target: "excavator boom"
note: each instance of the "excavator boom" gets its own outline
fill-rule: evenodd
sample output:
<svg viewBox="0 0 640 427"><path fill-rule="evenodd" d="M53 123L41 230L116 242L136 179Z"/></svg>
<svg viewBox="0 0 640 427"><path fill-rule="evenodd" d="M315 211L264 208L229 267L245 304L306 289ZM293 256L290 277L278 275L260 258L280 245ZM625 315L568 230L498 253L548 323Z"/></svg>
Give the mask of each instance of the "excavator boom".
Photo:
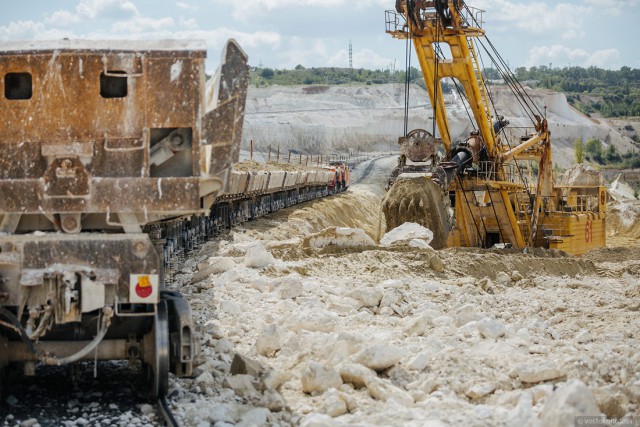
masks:
<svg viewBox="0 0 640 427"><path fill-rule="evenodd" d="M485 32L482 28L483 11L467 6L463 0L396 0L395 11L386 11L386 32L398 39L408 39L414 46L431 103L439 135L433 135L423 130L415 130L400 138L401 153L397 168L392 171L383 205L388 230L409 221L424 225L434 231L434 246L478 246L489 247L498 244L520 248L531 246L558 247L573 253L582 253L589 247L603 246L605 239L577 238L575 233L576 223L594 218L599 230L604 230L604 209L602 188L554 188L550 136L546 115L519 93L534 122L530 128L514 141L509 141L502 130L510 123L504 117L491 113L492 102L482 74L477 47L484 47ZM464 141L454 141L445 105L444 80L453 84L466 101L474 130ZM438 155L424 156L440 141L444 149L444 159L437 161ZM535 170L535 178L525 179L525 168L532 174ZM566 204L589 199L572 207ZM576 247L582 240L587 246ZM566 212L582 212L572 216ZM509 81L515 80L515 76L509 75Z"/></svg>

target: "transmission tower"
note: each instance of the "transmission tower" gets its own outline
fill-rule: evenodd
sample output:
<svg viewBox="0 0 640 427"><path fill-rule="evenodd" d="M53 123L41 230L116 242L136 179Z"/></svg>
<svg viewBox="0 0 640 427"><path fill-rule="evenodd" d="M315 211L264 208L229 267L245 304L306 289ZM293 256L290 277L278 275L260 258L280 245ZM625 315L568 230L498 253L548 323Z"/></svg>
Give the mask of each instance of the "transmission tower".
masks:
<svg viewBox="0 0 640 427"><path fill-rule="evenodd" d="M352 54L352 43L350 39L349 44L349 68L352 69L353 69Z"/></svg>

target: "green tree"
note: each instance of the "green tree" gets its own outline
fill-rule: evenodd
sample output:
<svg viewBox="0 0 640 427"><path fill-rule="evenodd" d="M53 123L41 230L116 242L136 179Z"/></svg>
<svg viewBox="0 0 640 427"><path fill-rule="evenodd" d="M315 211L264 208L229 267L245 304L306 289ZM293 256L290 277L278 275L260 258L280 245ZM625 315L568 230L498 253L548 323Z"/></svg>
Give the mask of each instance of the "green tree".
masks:
<svg viewBox="0 0 640 427"><path fill-rule="evenodd" d="M599 139L593 138L588 140L585 146L585 150L587 154L587 157L601 164L603 163L602 143Z"/></svg>
<svg viewBox="0 0 640 427"><path fill-rule="evenodd" d="M622 159L616 148L613 144L610 144L607 150L606 158L608 162L613 163L619 162L623 160Z"/></svg>
<svg viewBox="0 0 640 427"><path fill-rule="evenodd" d="M574 144L575 162L578 164L582 164L584 160L584 146L583 142L581 138L576 138L574 142Z"/></svg>
<svg viewBox="0 0 640 427"><path fill-rule="evenodd" d="M269 68L264 68L261 72L261 76L266 79L268 79L272 78L275 74L273 69Z"/></svg>

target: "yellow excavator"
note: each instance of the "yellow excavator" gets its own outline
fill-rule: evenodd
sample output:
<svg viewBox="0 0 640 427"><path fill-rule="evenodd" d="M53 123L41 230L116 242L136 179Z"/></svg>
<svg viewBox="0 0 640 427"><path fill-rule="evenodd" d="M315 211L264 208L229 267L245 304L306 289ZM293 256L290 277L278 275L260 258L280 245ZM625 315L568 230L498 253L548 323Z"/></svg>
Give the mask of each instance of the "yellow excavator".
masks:
<svg viewBox="0 0 640 427"><path fill-rule="evenodd" d="M482 26L483 11L467 6L463 0L397 0L395 10L386 11L386 32L395 38L406 40L409 59L411 43L414 47L434 113L434 130L416 129L399 138L400 150L398 165L391 173L382 206L388 231L406 222L416 222L434 231L432 246L438 248L455 246L476 247L541 247L561 250L576 255L605 245L606 189L600 182L584 185L554 186L550 133L545 110L541 111L527 94L486 36ZM530 128L512 128L504 117L492 112L493 100L482 73L480 49L484 49L531 119ZM443 84L453 87L466 102L473 130L465 140L454 143L447 114Z"/></svg>

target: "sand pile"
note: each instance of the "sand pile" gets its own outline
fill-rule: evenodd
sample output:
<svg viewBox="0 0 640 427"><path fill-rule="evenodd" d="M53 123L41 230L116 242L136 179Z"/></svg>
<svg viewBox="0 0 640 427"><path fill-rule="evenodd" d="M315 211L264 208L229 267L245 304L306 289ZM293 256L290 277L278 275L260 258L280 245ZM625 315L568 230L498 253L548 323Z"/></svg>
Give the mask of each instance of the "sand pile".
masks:
<svg viewBox="0 0 640 427"><path fill-rule="evenodd" d="M640 201L636 200L622 200L611 203L608 207L607 226L607 236L622 236L636 238L640 238Z"/></svg>
<svg viewBox="0 0 640 427"><path fill-rule="evenodd" d="M567 170L558 180L557 185L564 186L595 186L602 185L603 179L602 174L598 171L587 165L581 164L576 164Z"/></svg>
<svg viewBox="0 0 640 427"><path fill-rule="evenodd" d="M618 174L616 178L610 185L608 189L609 195L616 200L635 200L637 192L634 188L625 181L622 174Z"/></svg>
<svg viewBox="0 0 640 427"><path fill-rule="evenodd" d="M247 231L248 235L258 237L268 236L268 240L281 241L320 232L331 227L360 228L375 241L380 240L382 220L380 210L380 197L369 191L356 195L350 190L327 199L316 200L306 204L299 209L282 211L253 223Z"/></svg>

